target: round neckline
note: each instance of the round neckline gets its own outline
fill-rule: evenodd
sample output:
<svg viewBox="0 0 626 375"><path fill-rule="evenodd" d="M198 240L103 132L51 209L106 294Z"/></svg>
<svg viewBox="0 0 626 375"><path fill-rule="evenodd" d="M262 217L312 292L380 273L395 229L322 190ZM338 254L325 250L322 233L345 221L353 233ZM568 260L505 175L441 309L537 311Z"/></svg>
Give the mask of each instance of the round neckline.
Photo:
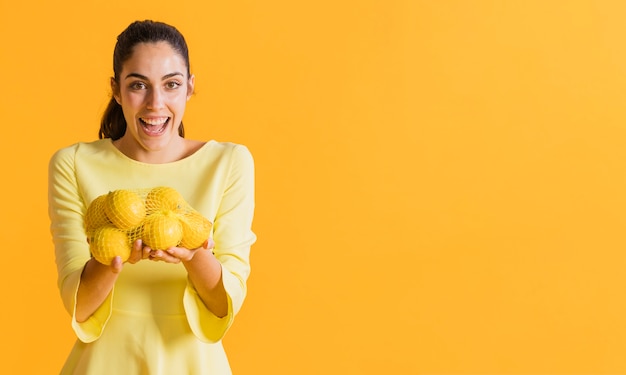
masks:
<svg viewBox="0 0 626 375"><path fill-rule="evenodd" d="M211 144L215 142L214 140L210 140L206 142L200 147L191 154L181 159L175 161L164 163L149 163L136 160L129 157L122 152L113 144L113 140L110 138L105 138L107 147L111 148L116 155L120 158L128 162L144 166L169 166L179 164L193 159L194 158Z"/></svg>

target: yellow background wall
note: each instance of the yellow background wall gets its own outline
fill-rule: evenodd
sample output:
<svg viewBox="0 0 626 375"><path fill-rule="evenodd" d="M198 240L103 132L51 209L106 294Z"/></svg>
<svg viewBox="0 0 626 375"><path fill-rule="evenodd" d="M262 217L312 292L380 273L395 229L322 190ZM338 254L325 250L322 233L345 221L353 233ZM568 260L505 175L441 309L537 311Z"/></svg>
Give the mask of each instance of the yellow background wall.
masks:
<svg viewBox="0 0 626 375"><path fill-rule="evenodd" d="M0 1L2 45L0 63L2 190L2 292L0 360L3 374L56 374L75 340L56 289L56 276L46 209L46 169L49 156L60 147L97 138L99 116L108 100L112 50L118 33L132 20L150 18L175 24L187 37L197 85L185 122L189 137L246 143L257 162L257 209L254 227L259 239L253 250L249 297L225 342L236 374L626 374L626 37L626 1L351 0L135 1Z"/></svg>

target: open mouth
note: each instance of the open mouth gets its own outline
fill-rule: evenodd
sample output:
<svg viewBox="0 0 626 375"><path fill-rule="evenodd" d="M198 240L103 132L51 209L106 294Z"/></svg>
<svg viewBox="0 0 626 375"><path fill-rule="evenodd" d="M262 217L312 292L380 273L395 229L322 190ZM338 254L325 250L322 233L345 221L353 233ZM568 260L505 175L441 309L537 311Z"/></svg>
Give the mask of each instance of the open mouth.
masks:
<svg viewBox="0 0 626 375"><path fill-rule="evenodd" d="M163 133L167 127L170 121L170 117L160 117L156 118L139 118L140 123L145 132L149 135L158 135Z"/></svg>

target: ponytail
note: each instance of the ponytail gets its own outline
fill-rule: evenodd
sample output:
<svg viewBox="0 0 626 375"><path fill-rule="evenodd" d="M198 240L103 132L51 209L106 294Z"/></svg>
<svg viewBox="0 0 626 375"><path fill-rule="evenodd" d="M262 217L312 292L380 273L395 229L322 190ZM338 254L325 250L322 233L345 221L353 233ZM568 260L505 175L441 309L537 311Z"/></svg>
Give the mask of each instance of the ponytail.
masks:
<svg viewBox="0 0 626 375"><path fill-rule="evenodd" d="M112 140L116 140L120 138L125 134L127 125L122 108L112 96L110 101L102 116L99 134L99 139L107 138L111 138ZM177 133L182 137L184 137L184 129L182 120Z"/></svg>
<svg viewBox="0 0 626 375"><path fill-rule="evenodd" d="M116 102L115 98L111 97L110 101L102 116L99 134L99 139L110 138L113 140L117 140L123 136L126 130L126 123L121 106Z"/></svg>

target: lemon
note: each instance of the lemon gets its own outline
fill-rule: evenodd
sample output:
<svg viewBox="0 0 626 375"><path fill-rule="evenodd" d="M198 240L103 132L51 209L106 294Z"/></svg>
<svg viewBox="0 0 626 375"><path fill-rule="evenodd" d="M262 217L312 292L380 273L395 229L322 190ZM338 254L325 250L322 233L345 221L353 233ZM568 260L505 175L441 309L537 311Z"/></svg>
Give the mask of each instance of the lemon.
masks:
<svg viewBox="0 0 626 375"><path fill-rule="evenodd" d="M139 225L135 227L129 229L125 231L128 236L130 242L132 246L137 239L141 239L142 238L143 230L143 220L142 223Z"/></svg>
<svg viewBox="0 0 626 375"><path fill-rule="evenodd" d="M89 242L92 255L98 262L109 266L115 256L120 256L122 261L126 261L130 257L131 251L131 246L127 234L123 231L111 225L105 225L94 230Z"/></svg>
<svg viewBox="0 0 626 375"><path fill-rule="evenodd" d="M145 203L148 214L162 209L173 210L177 210L182 208L187 205L181 194L173 188L165 186L160 186L151 189L147 194Z"/></svg>
<svg viewBox="0 0 626 375"><path fill-rule="evenodd" d="M212 227L212 223L206 218L196 211L192 211L179 215L182 226L182 231L183 235L179 246L189 249L195 249L201 247L209 237Z"/></svg>
<svg viewBox="0 0 626 375"><path fill-rule="evenodd" d="M145 219L143 223L142 240L144 244L155 250L164 250L178 245L182 239L183 231L181 222L172 210L161 209L148 215Z"/></svg>
<svg viewBox="0 0 626 375"><path fill-rule="evenodd" d="M98 228L111 223L107 217L104 210L104 205L106 198L106 194L97 197L97 198L92 201L88 207L84 218L85 230L88 234L94 230Z"/></svg>
<svg viewBox="0 0 626 375"><path fill-rule="evenodd" d="M146 216L146 208L143 200L136 192L121 189L113 191L107 194L104 204L104 209L107 217L116 227L122 230L128 230L139 225Z"/></svg>

